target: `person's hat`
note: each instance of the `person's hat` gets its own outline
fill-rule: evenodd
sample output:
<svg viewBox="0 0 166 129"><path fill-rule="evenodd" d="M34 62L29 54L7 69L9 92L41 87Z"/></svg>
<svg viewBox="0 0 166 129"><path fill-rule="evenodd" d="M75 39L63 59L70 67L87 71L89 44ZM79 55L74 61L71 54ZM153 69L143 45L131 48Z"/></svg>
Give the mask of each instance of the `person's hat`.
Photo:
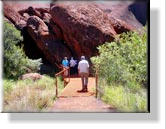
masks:
<svg viewBox="0 0 166 129"><path fill-rule="evenodd" d="M81 56L81 59L85 59L85 56Z"/></svg>

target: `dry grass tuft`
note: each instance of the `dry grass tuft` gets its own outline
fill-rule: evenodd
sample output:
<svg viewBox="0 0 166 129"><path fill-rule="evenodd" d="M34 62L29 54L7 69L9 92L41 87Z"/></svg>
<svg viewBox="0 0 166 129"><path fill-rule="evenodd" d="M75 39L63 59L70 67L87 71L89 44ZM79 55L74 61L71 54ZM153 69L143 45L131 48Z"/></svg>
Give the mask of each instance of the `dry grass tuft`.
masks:
<svg viewBox="0 0 166 129"><path fill-rule="evenodd" d="M54 78L49 77L47 76L43 76L42 79L35 81L29 79L27 80L20 80L16 81L4 79L4 96L3 111L6 112L45 112L53 105L55 98L56 100L55 93L55 85ZM58 81L60 92L63 88L63 84L60 78L59 77Z"/></svg>

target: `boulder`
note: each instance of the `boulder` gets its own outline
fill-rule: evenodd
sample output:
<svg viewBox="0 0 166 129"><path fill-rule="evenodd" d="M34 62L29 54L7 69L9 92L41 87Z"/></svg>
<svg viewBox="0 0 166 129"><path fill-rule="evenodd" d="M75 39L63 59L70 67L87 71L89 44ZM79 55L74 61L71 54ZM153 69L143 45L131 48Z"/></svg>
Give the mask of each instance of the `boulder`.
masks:
<svg viewBox="0 0 166 129"><path fill-rule="evenodd" d="M3 10L4 16L14 24L17 28L22 29L26 26L26 22L24 18L25 17L23 17L17 12L12 8L13 7L5 3L3 5Z"/></svg>
<svg viewBox="0 0 166 129"><path fill-rule="evenodd" d="M43 76L38 73L28 73L23 75L19 78L22 80L30 79L35 80L33 81L43 78L41 77Z"/></svg>
<svg viewBox="0 0 166 129"><path fill-rule="evenodd" d="M47 12L48 14L50 6L50 5L49 1L48 3L42 3L34 2L32 3L28 1L3 1L3 10L4 16L12 22L17 28L21 30L26 26L26 22L29 17L30 16L34 15L38 15L39 17L40 13ZM39 9L36 9L37 8Z"/></svg>
<svg viewBox="0 0 166 129"><path fill-rule="evenodd" d="M94 55L96 55L97 51L96 52L96 47L106 42L110 42L114 40L117 34L118 34L129 31L135 31L141 28L142 28L142 26L128 9L128 7L131 3L121 2L117 4L116 2L116 5L113 1L111 2L74 2L70 1L66 2L56 2L51 4L51 6L50 13L55 24L57 24L60 29L61 29L63 34L63 38L72 51L76 52L75 53L78 57L82 55L82 54L88 57L90 57Z"/></svg>
<svg viewBox="0 0 166 129"><path fill-rule="evenodd" d="M51 4L51 8L50 11L53 21L59 26L62 31L63 35L63 38L72 51L74 51L77 56L79 57L83 54L88 57L92 57L91 56L96 54L96 47L106 42L110 42L113 41L117 33L115 31L110 21L107 16L96 4L92 4L91 2L74 2L68 1L70 2L61 2L53 4Z"/></svg>
<svg viewBox="0 0 166 129"><path fill-rule="evenodd" d="M30 16L37 16L41 18L42 18L42 16L40 12L31 6L29 7L26 9L25 9L18 11L20 15L25 16L23 15L28 14ZM28 16L27 18L29 18Z"/></svg>
<svg viewBox="0 0 166 129"><path fill-rule="evenodd" d="M48 27L43 21L43 20L36 16L30 16L28 20L27 21L27 29L28 33L29 33L36 43L37 45L44 54L47 60L48 59L53 65L56 62L60 63L64 56L71 56L71 53L68 48L64 45L62 41L57 38L53 33L51 33Z"/></svg>

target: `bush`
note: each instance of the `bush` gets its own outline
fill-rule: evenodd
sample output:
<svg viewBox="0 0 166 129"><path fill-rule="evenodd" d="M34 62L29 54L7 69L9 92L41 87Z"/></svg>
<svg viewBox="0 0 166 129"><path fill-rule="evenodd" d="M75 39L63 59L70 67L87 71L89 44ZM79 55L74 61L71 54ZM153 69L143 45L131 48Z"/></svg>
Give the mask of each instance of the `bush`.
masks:
<svg viewBox="0 0 166 129"><path fill-rule="evenodd" d="M147 84L147 40L146 31L145 33L141 35L135 32L130 32L126 33L120 34L118 40L115 41L110 43L106 43L98 47L99 52L99 56L93 57L91 59L92 63L93 63L95 68L99 70L99 76L106 81L108 85L113 84L121 84L128 87L130 89L134 91L137 91L140 87L141 86L146 86Z"/></svg>
<svg viewBox="0 0 166 129"><path fill-rule="evenodd" d="M14 83L14 81L12 80L5 79L3 80L4 88L4 92L6 93L10 93L10 91L12 91Z"/></svg>
<svg viewBox="0 0 166 129"><path fill-rule="evenodd" d="M3 59L4 63L3 65L4 71L4 77L7 78L17 78L21 75L25 73L27 70L31 70L31 72L35 72L38 71L39 67L41 64L41 59L35 60L28 59L28 58L25 54L22 48L21 46L20 48L20 44L23 40L23 37L21 35L20 31L19 31L12 25L5 21L4 24L4 37L3 35L4 49Z"/></svg>
<svg viewBox="0 0 166 129"><path fill-rule="evenodd" d="M146 30L143 34L139 34L135 32L132 32L124 33L118 36L118 37L115 41L110 43L106 43L98 47L99 53L99 55L95 57L92 57L91 60L94 66L95 70L98 69L99 79L99 88L103 90L103 94L100 94L102 100L109 104L110 104L115 107L118 111L127 112L147 112L147 91L145 87L143 86L147 86L147 41Z"/></svg>

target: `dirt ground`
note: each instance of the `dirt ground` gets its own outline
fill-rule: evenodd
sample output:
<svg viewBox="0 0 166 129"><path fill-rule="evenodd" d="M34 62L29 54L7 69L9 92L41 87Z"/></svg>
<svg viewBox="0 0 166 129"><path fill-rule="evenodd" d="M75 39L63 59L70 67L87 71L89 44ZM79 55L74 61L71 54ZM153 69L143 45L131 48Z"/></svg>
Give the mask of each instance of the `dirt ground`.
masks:
<svg viewBox="0 0 166 129"><path fill-rule="evenodd" d="M115 109L109 105L104 103L104 102L100 100L95 97L95 78L90 77L88 81L88 92L84 93L80 93L76 91L79 90L82 88L81 83L81 79L79 78L70 78L70 81L59 96L59 97L55 102L53 108L50 110L53 112L115 112Z"/></svg>

